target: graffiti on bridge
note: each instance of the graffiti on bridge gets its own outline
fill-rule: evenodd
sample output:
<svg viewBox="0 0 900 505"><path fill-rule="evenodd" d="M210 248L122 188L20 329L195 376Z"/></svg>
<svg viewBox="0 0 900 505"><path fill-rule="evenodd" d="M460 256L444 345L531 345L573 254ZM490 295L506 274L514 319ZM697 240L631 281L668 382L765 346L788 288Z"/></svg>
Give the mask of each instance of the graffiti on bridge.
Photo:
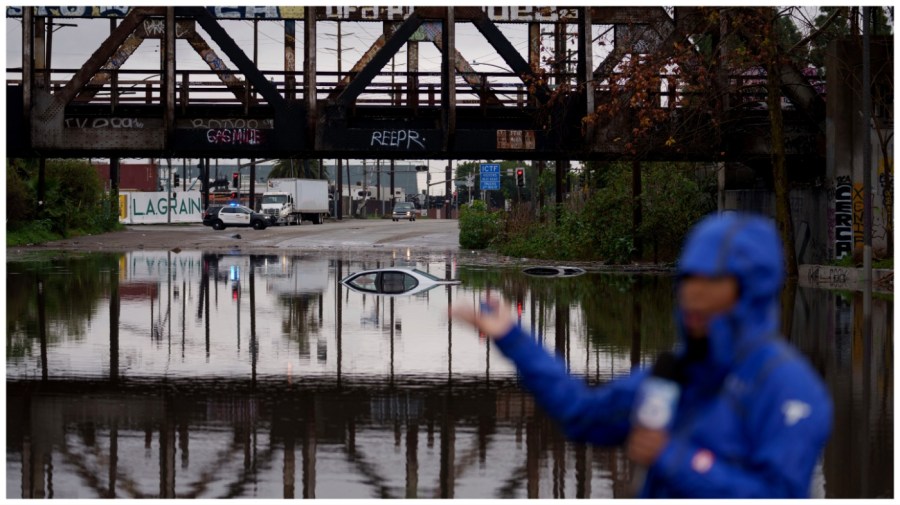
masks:
<svg viewBox="0 0 900 505"><path fill-rule="evenodd" d="M375 130L371 135L370 146L387 147L397 147L403 149L409 150L417 146L421 149L426 149L423 143L426 139L420 136L419 132L414 130Z"/></svg>
<svg viewBox="0 0 900 505"><path fill-rule="evenodd" d="M74 128L91 129L95 128L136 129L140 129L144 128L144 123L140 120L136 118L129 118L113 117L109 118L100 117L96 118L65 118L64 123L66 128Z"/></svg>
<svg viewBox="0 0 900 505"><path fill-rule="evenodd" d="M521 6L489 6L481 8L491 20L503 22L555 22L576 21L578 9L561 7ZM322 20L340 20L401 21L409 17L415 6L328 6L316 8L316 18ZM304 19L306 14L303 6L225 6L207 7L208 11L218 19ZM120 18L126 16L132 8L128 6L80 6L54 7L38 6L35 11L36 16L71 17L83 18L100 17ZM23 17L23 7L7 7L7 17Z"/></svg>
<svg viewBox="0 0 900 505"><path fill-rule="evenodd" d="M264 138L262 130L251 128L236 128L214 129L207 129L206 137L209 144L218 145L248 145L250 146L263 144Z"/></svg>
<svg viewBox="0 0 900 505"><path fill-rule="evenodd" d="M835 235L835 255L836 259L841 259L846 255L852 253L853 243L853 188L850 176L839 176L835 178L835 221L834 225Z"/></svg>
<svg viewBox="0 0 900 505"><path fill-rule="evenodd" d="M270 129L274 128L274 121L271 119L252 119L237 118L217 119L195 118L190 121L193 128L202 129L257 129L261 128L266 129Z"/></svg>

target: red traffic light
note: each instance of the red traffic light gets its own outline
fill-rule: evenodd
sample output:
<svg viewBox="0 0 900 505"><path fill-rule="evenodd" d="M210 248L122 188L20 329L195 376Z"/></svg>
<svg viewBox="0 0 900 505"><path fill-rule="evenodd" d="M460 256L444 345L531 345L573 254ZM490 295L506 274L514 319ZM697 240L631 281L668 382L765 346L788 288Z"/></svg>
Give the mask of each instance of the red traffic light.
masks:
<svg viewBox="0 0 900 505"><path fill-rule="evenodd" d="M518 169L517 171L517 175L523 175L524 171L522 169Z"/></svg>
<svg viewBox="0 0 900 505"><path fill-rule="evenodd" d="M239 173L235 172L232 176L232 185L235 189L239 187Z"/></svg>

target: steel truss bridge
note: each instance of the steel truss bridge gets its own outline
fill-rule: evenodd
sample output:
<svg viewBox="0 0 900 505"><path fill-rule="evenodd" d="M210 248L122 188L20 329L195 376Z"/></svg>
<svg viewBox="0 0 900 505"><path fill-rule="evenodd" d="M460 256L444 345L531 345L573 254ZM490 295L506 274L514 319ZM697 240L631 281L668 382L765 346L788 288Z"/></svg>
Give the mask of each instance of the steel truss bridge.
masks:
<svg viewBox="0 0 900 505"><path fill-rule="evenodd" d="M664 51L692 32L693 8L528 7L168 7L8 7L7 16L22 19L22 68L7 69L7 151L9 156L72 157L122 157L309 158L602 160L628 158L623 146L631 131L628 121L582 127L582 119L611 94L607 87L590 85L616 79L615 66L630 54ZM711 150L708 138L675 151L661 143L642 158L651 160L744 160L754 156L769 159L768 113L760 107L736 107L720 146ZM783 92L793 106L784 110L788 155L823 166L825 102L797 69L785 63ZM383 31L351 69L340 73L317 70L317 26L342 21L381 23ZM110 18L109 35L78 69L53 68L50 62L53 23L72 18ZM284 26L284 70L263 72L221 24L221 20L281 21ZM456 26L470 22L512 71L477 72L456 48ZM160 66L128 71L121 67L146 39L160 39ZM681 122L678 86L673 76L663 76L669 86L652 92L652 107L668 109L671 123ZM591 34L597 24L612 29L615 47L595 69L593 54L600 49ZM504 23L527 23L529 49L524 57L499 28ZM441 72L419 72L419 44L434 44L441 53ZM195 54L176 54L176 39L186 40L210 70L178 70L176 63ZM542 26L554 40L556 54L567 63L541 62ZM406 45L406 71L391 71L388 63ZM764 102L766 98L747 94L731 102ZM565 37L575 37L577 50L567 55ZM303 37L302 55L296 55L296 38ZM224 55L217 54L205 37L211 39Z"/></svg>

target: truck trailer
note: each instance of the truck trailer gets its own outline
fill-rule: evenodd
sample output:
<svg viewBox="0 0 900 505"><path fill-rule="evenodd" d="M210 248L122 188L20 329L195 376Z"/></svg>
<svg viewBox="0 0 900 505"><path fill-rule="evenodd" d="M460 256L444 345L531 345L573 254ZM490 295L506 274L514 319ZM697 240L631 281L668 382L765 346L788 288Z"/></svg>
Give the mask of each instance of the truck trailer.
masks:
<svg viewBox="0 0 900 505"><path fill-rule="evenodd" d="M328 180L289 178L277 178L268 180L266 192L262 195L261 206L261 212L275 218L276 224L294 224L299 225L302 220L308 220L316 224L322 224L329 211Z"/></svg>

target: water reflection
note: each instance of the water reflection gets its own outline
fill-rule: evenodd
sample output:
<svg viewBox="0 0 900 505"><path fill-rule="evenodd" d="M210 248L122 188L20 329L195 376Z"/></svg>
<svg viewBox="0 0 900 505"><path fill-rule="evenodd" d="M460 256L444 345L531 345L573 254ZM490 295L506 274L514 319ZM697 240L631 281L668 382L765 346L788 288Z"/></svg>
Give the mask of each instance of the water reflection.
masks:
<svg viewBox="0 0 900 505"><path fill-rule="evenodd" d="M454 326L446 317L451 303L476 303L485 293L500 294L515 304L520 322L535 329L545 345L559 354L571 371L599 384L648 362L673 344L671 281L666 277L587 274L573 278L537 278L512 270L458 267L453 256L435 256L425 261L361 261L348 256L259 256L141 251L122 255L63 256L7 263L7 497L479 497L625 497L632 469L622 452L570 444L517 387L513 368L471 330ZM786 300L785 329L825 377L835 399L835 434L816 473L813 495L833 497L892 496L892 309L890 301L875 299L872 337L862 333L861 298L797 288ZM349 272L397 266L414 267L443 279L462 279L462 286L441 286L414 296L385 298L351 291L339 283Z"/></svg>

